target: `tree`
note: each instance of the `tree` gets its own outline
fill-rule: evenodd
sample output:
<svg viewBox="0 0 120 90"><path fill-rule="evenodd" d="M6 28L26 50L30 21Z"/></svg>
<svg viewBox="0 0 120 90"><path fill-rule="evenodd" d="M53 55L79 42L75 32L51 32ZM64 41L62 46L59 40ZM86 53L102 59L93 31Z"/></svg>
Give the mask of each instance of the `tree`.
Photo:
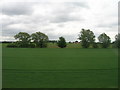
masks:
<svg viewBox="0 0 120 90"><path fill-rule="evenodd" d="M14 38L20 40L16 43L18 43L19 47L28 47L29 44L31 40L31 38L29 34L25 32L20 32L14 36Z"/></svg>
<svg viewBox="0 0 120 90"><path fill-rule="evenodd" d="M83 48L87 48L91 45L90 44L94 43L95 39L95 36L93 32L88 29L89 30L82 29L82 31L81 31L78 39L81 40L81 44Z"/></svg>
<svg viewBox="0 0 120 90"><path fill-rule="evenodd" d="M35 32L37 33L33 33L31 36L33 41L36 45L38 47L42 48L47 47L48 37L48 36L43 33L39 32Z"/></svg>
<svg viewBox="0 0 120 90"><path fill-rule="evenodd" d="M114 43L115 47L120 48L120 33L117 33L119 34L115 36L115 42Z"/></svg>
<svg viewBox="0 0 120 90"><path fill-rule="evenodd" d="M67 46L66 41L64 38L65 37L59 37L59 39L58 43L57 43L60 48L65 48Z"/></svg>
<svg viewBox="0 0 120 90"><path fill-rule="evenodd" d="M108 36L104 33L102 33L98 38L99 41L102 47L105 48L109 47L111 41L109 36Z"/></svg>

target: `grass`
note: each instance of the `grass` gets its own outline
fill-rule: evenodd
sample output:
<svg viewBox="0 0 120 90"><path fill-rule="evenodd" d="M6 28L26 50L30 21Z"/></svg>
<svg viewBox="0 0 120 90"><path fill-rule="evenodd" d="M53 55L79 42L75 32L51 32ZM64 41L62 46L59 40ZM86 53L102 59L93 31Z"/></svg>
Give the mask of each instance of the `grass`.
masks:
<svg viewBox="0 0 120 90"><path fill-rule="evenodd" d="M3 88L113 88L117 87L117 79L118 81L117 71L118 65L117 67L118 58L117 49L94 49L88 48L90 49L67 48L63 49L57 48L7 48L3 47Z"/></svg>

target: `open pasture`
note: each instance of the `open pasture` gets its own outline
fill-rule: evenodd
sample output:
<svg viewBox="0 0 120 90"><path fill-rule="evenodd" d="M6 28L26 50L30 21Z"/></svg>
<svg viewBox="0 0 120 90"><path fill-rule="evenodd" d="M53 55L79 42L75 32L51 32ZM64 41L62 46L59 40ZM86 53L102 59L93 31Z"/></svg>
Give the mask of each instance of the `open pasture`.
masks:
<svg viewBox="0 0 120 90"><path fill-rule="evenodd" d="M74 48L63 48L65 49L57 48L7 48L3 47L3 61L3 88L113 88L117 87L117 82L118 78L117 74L118 70L118 56L117 49L96 49L88 48L90 49Z"/></svg>

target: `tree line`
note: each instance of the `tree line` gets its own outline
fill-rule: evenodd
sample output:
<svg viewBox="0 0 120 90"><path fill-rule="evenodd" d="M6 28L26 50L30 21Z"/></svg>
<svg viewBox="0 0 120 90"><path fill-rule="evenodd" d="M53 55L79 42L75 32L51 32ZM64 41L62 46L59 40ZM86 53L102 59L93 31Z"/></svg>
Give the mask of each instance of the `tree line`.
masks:
<svg viewBox="0 0 120 90"><path fill-rule="evenodd" d="M37 47L42 48L46 48L47 46L47 42L48 44L49 39L47 35L41 32L37 32L30 35L28 33L24 32L19 32L19 33L14 36L14 37L17 41L13 43L8 44L7 47L18 47L29 48L33 48ZM91 46L94 48L98 48L98 43L95 42L95 36L93 32L94 31L84 29L83 28L79 34L79 38L78 38L80 41L81 46L84 48L89 48ZM98 36L99 44L100 44L102 48L107 48L109 47L111 43L111 39L110 38L107 34L103 33ZM59 37L59 40L58 41L54 41L52 42L57 43L58 47L63 48L65 48L67 45L66 41L64 37ZM113 43L113 47L120 48L120 34L117 34L115 37L115 41Z"/></svg>

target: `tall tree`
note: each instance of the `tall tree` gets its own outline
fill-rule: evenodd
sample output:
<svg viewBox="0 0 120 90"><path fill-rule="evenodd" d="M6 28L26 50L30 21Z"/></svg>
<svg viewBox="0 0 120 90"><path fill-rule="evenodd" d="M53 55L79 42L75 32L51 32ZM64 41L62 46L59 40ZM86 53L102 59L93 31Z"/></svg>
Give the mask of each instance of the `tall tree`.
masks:
<svg viewBox="0 0 120 90"><path fill-rule="evenodd" d="M102 33L98 38L99 42L100 42L102 47L105 48L109 47L111 41L109 36L108 36L104 33Z"/></svg>
<svg viewBox="0 0 120 90"><path fill-rule="evenodd" d="M95 39L95 36L93 32L88 29L89 30L82 29L82 31L81 31L78 39L81 40L81 44L83 48L87 48L91 45L90 44L94 43Z"/></svg>
<svg viewBox="0 0 120 90"><path fill-rule="evenodd" d="M58 46L61 48L65 48L67 46L66 41L64 37L59 37Z"/></svg>
<svg viewBox="0 0 120 90"><path fill-rule="evenodd" d="M114 42L115 46L115 47L120 48L120 33L117 33L119 34L115 36L115 44Z"/></svg>
<svg viewBox="0 0 120 90"><path fill-rule="evenodd" d="M31 38L29 34L25 32L20 32L14 36L14 38L20 40L18 41L19 47L28 47L29 44L31 40Z"/></svg>
<svg viewBox="0 0 120 90"><path fill-rule="evenodd" d="M37 47L44 48L42 47L47 47L48 37L48 36L43 33L39 32L35 32L37 33L34 33L31 35L32 39L34 42L35 44L36 42Z"/></svg>

